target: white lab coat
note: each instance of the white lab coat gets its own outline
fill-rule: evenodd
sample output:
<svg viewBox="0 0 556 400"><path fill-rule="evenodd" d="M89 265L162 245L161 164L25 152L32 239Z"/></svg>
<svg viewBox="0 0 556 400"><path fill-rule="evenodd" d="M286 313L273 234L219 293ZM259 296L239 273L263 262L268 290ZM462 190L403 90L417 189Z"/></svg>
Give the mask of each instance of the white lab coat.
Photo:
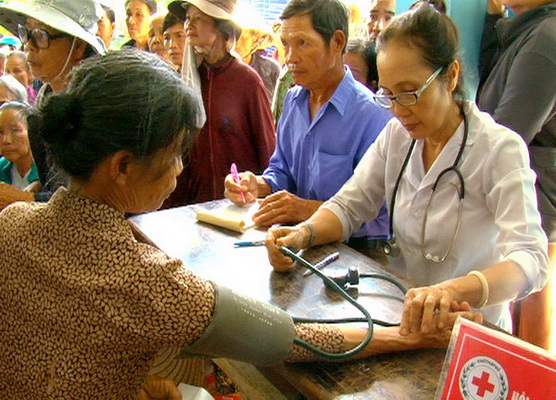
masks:
<svg viewBox="0 0 556 400"><path fill-rule="evenodd" d="M521 267L529 282L527 294L541 289L546 284L548 271L547 239L542 229L534 184L536 176L530 167L528 151L524 142L516 133L496 123L488 114L480 112L473 102L463 105L469 122L468 140L459 167L465 181L465 195L460 229L450 252L443 264L436 264L424 258L422 253L440 257L446 253L454 235L458 217L459 198L455 186L459 181L454 173L449 173L438 186L428 212L426 234L423 251L421 237L426 206L434 183L440 172L453 164L463 139L464 127L463 122L426 174L422 158L424 140L418 140L400 183L394 209L394 232L401 250L401 256L388 259L393 266L420 285L431 285L454 277L463 276L472 270L483 270L502 260L511 260ZM345 239L365 221L372 220L385 200L389 207L396 181L412 139L397 119L393 118L367 152L355 170L353 177L323 206L335 213L342 222ZM511 332L511 321L508 304L484 307L483 311L486 320Z"/></svg>

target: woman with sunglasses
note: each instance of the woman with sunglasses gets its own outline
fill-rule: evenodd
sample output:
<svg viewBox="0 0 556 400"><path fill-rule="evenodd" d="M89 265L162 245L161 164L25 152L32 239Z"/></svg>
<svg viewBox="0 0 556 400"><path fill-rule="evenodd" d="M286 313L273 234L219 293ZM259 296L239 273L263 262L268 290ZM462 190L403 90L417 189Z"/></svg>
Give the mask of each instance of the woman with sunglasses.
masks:
<svg viewBox="0 0 556 400"><path fill-rule="evenodd" d="M44 99L52 93L63 92L66 86L68 73L81 61L91 55L105 53L105 48L100 38L96 35L98 22L102 15L102 9L97 0L52 0L48 2L37 0L23 1L11 1L0 4L0 24L19 37L24 46L24 50L32 75L44 83L36 98L36 103L39 107ZM47 160L42 140L31 135L30 140L32 150L39 173L40 180L43 188L41 192L36 194L36 199L45 202L62 182ZM0 209L14 201L28 201L28 194L0 189Z"/></svg>
<svg viewBox="0 0 556 400"><path fill-rule="evenodd" d="M275 245L291 246L296 250L314 245L345 239L364 222L375 218L384 200L389 206L391 240L388 247L390 265L399 273L406 275L421 286L407 292L399 333L429 332L446 328L446 318L452 302L465 303L482 310L485 320L511 331L509 302L542 289L547 279L547 239L540 225L540 216L536 208L535 175L530 168L526 146L517 134L498 124L486 113L481 113L474 104L463 100L457 30L452 21L427 4L395 17L378 39L377 56L380 89L375 97L378 103L390 109L396 118L392 119L358 165L353 176L333 198L322 206L308 221L291 228L280 227L269 230L267 244L270 259L276 270L291 270L294 266L292 260L279 252Z"/></svg>
<svg viewBox="0 0 556 400"><path fill-rule="evenodd" d="M47 2L36 0L31 0L24 2L6 2L0 6L0 23L14 34L18 35L24 46L24 50L33 75L47 84L43 91L59 92L65 90L67 74L78 62L95 53L104 53L105 49L101 41L96 35L98 22L102 16L102 9L99 3L93 0L85 0L77 2L69 0L54 0Z"/></svg>

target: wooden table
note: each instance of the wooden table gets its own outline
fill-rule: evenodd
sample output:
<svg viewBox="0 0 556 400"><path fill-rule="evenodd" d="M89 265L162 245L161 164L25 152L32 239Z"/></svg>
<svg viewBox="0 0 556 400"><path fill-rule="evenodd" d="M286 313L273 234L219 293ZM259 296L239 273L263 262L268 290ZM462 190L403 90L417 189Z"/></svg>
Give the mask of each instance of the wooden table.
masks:
<svg viewBox="0 0 556 400"><path fill-rule="evenodd" d="M187 267L202 277L225 285L239 292L272 304L297 317L312 318L329 318L360 317L361 313L339 295L325 288L320 278L314 275L303 277L304 268L300 267L289 273L275 273L269 263L265 247L234 248L235 241L265 238L265 232L254 230L241 234L196 221L196 210L200 207L209 209L222 205L225 199L193 206L182 207L135 216L128 219L139 239L154 244L171 256L181 259ZM310 399L432 399L434 395L445 354L445 350L420 350L415 351L377 356L363 360L339 363L322 362L316 363L288 364L270 368L256 368L248 364L224 359L216 360L220 367L236 381L244 397L266 399L299 398L299 393ZM368 309L372 318L397 323L402 310L403 296L399 289L386 281L363 279L360 285L348 291ZM338 274L355 265L362 273L385 272L379 264L342 244L320 246L306 251L302 254L308 261L315 263L336 249L341 257L324 269L329 274Z"/></svg>

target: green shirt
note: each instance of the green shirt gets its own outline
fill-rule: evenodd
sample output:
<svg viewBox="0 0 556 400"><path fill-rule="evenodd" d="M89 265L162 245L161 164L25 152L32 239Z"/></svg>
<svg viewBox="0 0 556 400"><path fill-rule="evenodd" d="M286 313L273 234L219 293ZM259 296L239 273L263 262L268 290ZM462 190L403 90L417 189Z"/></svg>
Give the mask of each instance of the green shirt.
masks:
<svg viewBox="0 0 556 400"><path fill-rule="evenodd" d="M14 164L3 157L0 157L0 182L6 183L8 184L12 184L12 176L11 171ZM33 163L31 169L27 176L27 181L30 183L34 181L39 181L38 171L36 166L34 162Z"/></svg>

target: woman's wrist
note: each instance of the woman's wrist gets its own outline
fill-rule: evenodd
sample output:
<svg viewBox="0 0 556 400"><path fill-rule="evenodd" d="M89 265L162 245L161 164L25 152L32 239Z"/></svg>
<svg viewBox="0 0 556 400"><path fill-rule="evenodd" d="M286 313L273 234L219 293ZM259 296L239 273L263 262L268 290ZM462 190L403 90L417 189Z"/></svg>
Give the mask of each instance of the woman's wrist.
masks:
<svg viewBox="0 0 556 400"><path fill-rule="evenodd" d="M480 308L484 307L487 303L489 298L489 285L487 280L483 273L479 271L475 270L474 270L470 272L469 271L468 276L472 276L476 277L479 281L481 285L482 290L481 293L481 298L479 302L475 307L480 309Z"/></svg>
<svg viewBox="0 0 556 400"><path fill-rule="evenodd" d="M474 272L480 272L478 271L471 271L469 274L448 280L435 285L436 286L450 293L450 297L455 301L459 303L466 302L475 308L480 308L484 306L483 301L484 301L483 296L486 294L486 302L488 302L488 293L484 293L483 282L481 282L480 277L475 275ZM485 276L481 273L483 277Z"/></svg>

